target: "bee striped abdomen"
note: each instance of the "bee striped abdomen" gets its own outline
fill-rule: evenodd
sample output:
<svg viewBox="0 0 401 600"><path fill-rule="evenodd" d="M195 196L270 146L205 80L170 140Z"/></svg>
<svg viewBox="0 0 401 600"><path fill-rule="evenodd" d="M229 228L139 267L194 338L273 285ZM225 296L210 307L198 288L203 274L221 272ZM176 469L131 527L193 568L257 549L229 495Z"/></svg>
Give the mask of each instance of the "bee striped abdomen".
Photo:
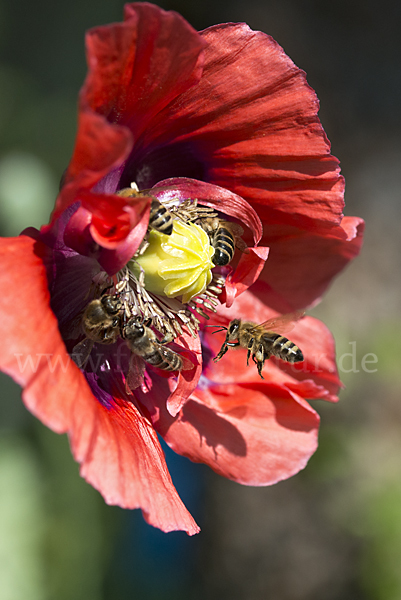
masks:
<svg viewBox="0 0 401 600"><path fill-rule="evenodd" d="M157 231L166 235L171 235L173 230L173 219L171 213L160 202L156 200L152 200L151 207L149 222L149 226L153 229Z"/></svg>
<svg viewBox="0 0 401 600"><path fill-rule="evenodd" d="M166 348L164 356L159 350L155 350L150 353L143 356L143 359L151 365L163 370L172 371L181 370L183 365L181 360L179 356L174 352ZM168 360L165 359L168 355Z"/></svg>
<svg viewBox="0 0 401 600"><path fill-rule="evenodd" d="M268 334L268 335L271 346L270 351L273 355L285 361L293 363L300 362L304 360L303 355L299 347L293 342L284 336L274 333Z"/></svg>
<svg viewBox="0 0 401 600"><path fill-rule="evenodd" d="M233 235L226 227L221 227L215 232L212 244L215 249L215 252L213 258L213 263L218 266L224 266L230 263L234 256L235 250L235 240Z"/></svg>

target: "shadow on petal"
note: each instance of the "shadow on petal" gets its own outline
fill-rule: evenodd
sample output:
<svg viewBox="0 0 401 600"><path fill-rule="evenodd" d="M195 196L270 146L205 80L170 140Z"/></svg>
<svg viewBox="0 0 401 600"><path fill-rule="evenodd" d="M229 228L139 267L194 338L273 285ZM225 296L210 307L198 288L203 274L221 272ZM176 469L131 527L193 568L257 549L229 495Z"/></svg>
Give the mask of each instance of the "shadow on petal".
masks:
<svg viewBox="0 0 401 600"><path fill-rule="evenodd" d="M227 451L236 456L246 456L247 450L246 442L244 438L237 428L225 419L218 415L214 411L200 403L190 399L185 405L182 410L182 421L190 424L199 432L201 446L204 442L208 446L214 449L215 454L217 455L216 447L220 445L225 447Z"/></svg>
<svg viewBox="0 0 401 600"><path fill-rule="evenodd" d="M302 397L279 385L272 385L265 382L260 382L240 384L239 387L244 390L244 397L250 397L255 393L263 394L268 398L272 399L272 407L274 411L274 420L283 427L288 430L308 433L316 428L316 421L317 415L313 408Z"/></svg>

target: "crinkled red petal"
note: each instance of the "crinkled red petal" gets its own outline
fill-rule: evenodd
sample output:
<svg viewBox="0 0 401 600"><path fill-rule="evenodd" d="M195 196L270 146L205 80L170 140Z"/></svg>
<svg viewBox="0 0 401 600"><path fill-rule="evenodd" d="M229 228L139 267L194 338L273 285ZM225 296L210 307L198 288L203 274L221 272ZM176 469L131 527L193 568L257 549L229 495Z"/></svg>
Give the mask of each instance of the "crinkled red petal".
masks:
<svg viewBox="0 0 401 600"><path fill-rule="evenodd" d="M92 394L81 372L69 357L59 333L57 321L49 306L49 297L46 272L43 261L48 258L46 246L28 237L22 236L18 238L0 239L0 285L3 292L0 297L0 308L2 327L2 344L0 348L0 367L24 388L23 399L30 411L57 433L68 432L75 458L80 462L82 475L102 493L107 502L130 508L138 507L142 509L148 522L166 531L181 529L194 535L199 529L179 498L170 478L157 437L150 424L131 403L120 401L111 410L102 406Z"/></svg>
<svg viewBox="0 0 401 600"><path fill-rule="evenodd" d="M262 373L266 382L270 382L292 391L306 399L320 398L330 401L336 401L338 391L341 386L336 366L334 341L330 332L321 321L310 317L305 317L296 323L291 332L285 335L301 348L305 361L292 365L278 359L272 358L266 361ZM246 349L230 349L218 363L210 362L205 367L205 376L219 384L250 382L259 382L256 366L251 359L248 368L246 364ZM213 324L226 326L234 318L252 321L259 324L273 317L277 314L266 306L263 301L248 290L235 300L235 309L231 310L223 306L219 307ZM216 356L225 339L225 332L213 334L213 329L205 328L204 333L204 342L210 349L212 357Z"/></svg>
<svg viewBox="0 0 401 600"><path fill-rule="evenodd" d="M132 148L133 137L136 141L142 130L147 128L153 117L178 95L198 82L202 71L204 42L199 34L179 15L173 12L166 12L148 3L139 3L134 6L125 6L125 22L94 29L87 34L86 40L89 71L80 95L80 108L77 137L73 156L64 177L64 184L58 198L52 217L52 222L69 206L74 203L82 190L90 190L115 169L122 167ZM102 223L98 223L94 233L104 242L109 236L100 231ZM119 231L123 229L120 222Z"/></svg>
<svg viewBox="0 0 401 600"><path fill-rule="evenodd" d="M281 387L261 382L254 383L213 385L203 390L198 389L184 406L175 421L166 411L160 413L160 420L155 426L172 449L196 462L204 462L221 475L247 485L269 485L292 476L304 467L316 448L319 418L316 412L296 394Z"/></svg>
<svg viewBox="0 0 401 600"><path fill-rule="evenodd" d="M136 3L125 7L125 22L96 28L88 32L86 39L89 72L81 93L81 106L88 107L105 116L108 120L129 126L136 140L144 130L153 129L153 118L179 95L199 81L202 72L204 40L180 15L174 12L166 12L158 7L148 3Z"/></svg>
<svg viewBox="0 0 401 600"><path fill-rule="evenodd" d="M176 199L184 200L189 198L194 199L198 199L201 203L229 216L236 218L250 229L253 235L254 243L258 244L262 236L263 230L261 221L255 210L244 199L228 190L215 185L187 178L173 178L161 181L152 188L153 193L160 201L165 202Z"/></svg>
<svg viewBox="0 0 401 600"><path fill-rule="evenodd" d="M308 232L286 227L267 227L261 243L270 246L269 259L258 281L252 289L268 305L281 312L289 312L295 309L313 305L320 298L336 275L353 259L359 254L363 240L364 223L362 219L354 217L344 217L340 227L335 227L327 231Z"/></svg>
<svg viewBox="0 0 401 600"><path fill-rule="evenodd" d="M339 173L338 161L330 155L330 147L317 115L318 101L315 94L306 82L305 73L296 67L272 38L260 32L253 32L246 24L225 24L212 27L200 33L207 43L202 77L198 85L188 90L154 117L151 130L144 132L142 145L146 149L184 143L204 167L204 179L236 193L252 204L257 211L259 205L271 207L286 222L301 225L312 230L317 221L332 224L340 224L343 207L343 181Z"/></svg>

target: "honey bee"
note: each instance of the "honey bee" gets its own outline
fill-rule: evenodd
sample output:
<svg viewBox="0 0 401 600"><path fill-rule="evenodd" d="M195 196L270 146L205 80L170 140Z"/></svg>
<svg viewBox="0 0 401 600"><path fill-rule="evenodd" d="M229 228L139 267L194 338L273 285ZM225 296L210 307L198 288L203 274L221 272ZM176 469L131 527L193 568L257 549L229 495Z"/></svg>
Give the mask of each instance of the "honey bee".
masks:
<svg viewBox="0 0 401 600"><path fill-rule="evenodd" d="M123 310L123 305L119 297L116 295L103 294L100 298L92 300L87 306L83 314L82 321L82 328L86 337L73 348L73 359L80 368L84 366L92 350L94 343L109 344L115 343L120 333L120 317Z"/></svg>
<svg viewBox="0 0 401 600"><path fill-rule="evenodd" d="M132 353L130 361L127 383L130 389L135 389L141 384L146 363L166 371L177 371L186 370L192 368L192 363L161 343L155 334L149 326L149 321L143 321L141 317L136 316L129 319L123 329L122 336L126 341L128 347Z"/></svg>
<svg viewBox="0 0 401 600"><path fill-rule="evenodd" d="M171 212L159 201L155 198L152 198L149 222L149 227L157 232L171 236L173 229L173 217ZM125 188L118 191L117 194L124 197L136 197L142 194L148 194L147 189L140 192L136 186L129 188Z"/></svg>
<svg viewBox="0 0 401 600"><path fill-rule="evenodd" d="M151 206L150 216L149 221L149 227L160 233L167 235L171 235L173 231L173 217L170 211L161 203L157 199L152 199Z"/></svg>
<svg viewBox="0 0 401 600"><path fill-rule="evenodd" d="M223 327L217 331L227 330L226 338L221 348L214 360L216 363L223 357L230 347L241 347L247 349L247 367L249 364L250 355L257 366L258 373L262 379L264 379L261 372L265 362L272 355L285 361L291 363L302 362L304 359L301 349L293 342L280 334L292 330L296 321L303 316L303 312L295 312L283 316L275 317L264 322L259 325L253 322L236 319L232 320L227 327ZM282 332L278 333L272 330L273 328Z"/></svg>
<svg viewBox="0 0 401 600"><path fill-rule="evenodd" d="M233 259L236 247L243 251L247 248L241 237L244 233L242 227L238 224L221 220L217 217L212 218L205 218L195 221L209 236L211 244L215 250L213 258L213 263L217 266L227 266Z"/></svg>

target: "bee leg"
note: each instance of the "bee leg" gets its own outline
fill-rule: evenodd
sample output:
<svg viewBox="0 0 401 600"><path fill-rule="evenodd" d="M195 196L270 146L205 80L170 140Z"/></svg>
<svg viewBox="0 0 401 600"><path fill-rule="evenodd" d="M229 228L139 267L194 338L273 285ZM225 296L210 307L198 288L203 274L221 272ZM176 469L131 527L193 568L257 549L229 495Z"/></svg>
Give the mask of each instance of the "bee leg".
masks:
<svg viewBox="0 0 401 600"><path fill-rule="evenodd" d="M162 339L157 342L161 345L165 345L173 341L174 339L174 335L170 332L168 333L166 333Z"/></svg>
<svg viewBox="0 0 401 600"><path fill-rule="evenodd" d="M260 345L256 354L257 354L257 359L255 354L254 356L254 360L257 365L258 373L261 378L264 379L261 372L264 366L265 362L270 356L270 355L266 350L263 344L260 344Z"/></svg>
<svg viewBox="0 0 401 600"><path fill-rule="evenodd" d="M102 290L101 295L102 296L106 295L107 292L115 286L112 284L110 285L109 285Z"/></svg>
<svg viewBox="0 0 401 600"><path fill-rule="evenodd" d="M113 339L115 333L115 329L112 327L108 327L104 332L103 337L103 339L107 344L108 340Z"/></svg>
<svg viewBox="0 0 401 600"><path fill-rule="evenodd" d="M263 368L265 360L261 361L258 361L256 362L259 376L263 379L264 379L261 372Z"/></svg>
<svg viewBox="0 0 401 600"><path fill-rule="evenodd" d="M251 355L251 353L253 346L254 342L254 338L251 338L248 344L247 361L247 366L249 366L249 359ZM254 355L252 355L253 360L255 360L254 357Z"/></svg>
<svg viewBox="0 0 401 600"><path fill-rule="evenodd" d="M213 362L218 362L224 355L228 350L229 347L237 347L240 345L239 342L231 342L225 341L218 354L213 360L215 361Z"/></svg>
<svg viewBox="0 0 401 600"><path fill-rule="evenodd" d="M228 350L228 346L226 342L225 341L215 359L214 357L214 362L218 362L225 354Z"/></svg>

